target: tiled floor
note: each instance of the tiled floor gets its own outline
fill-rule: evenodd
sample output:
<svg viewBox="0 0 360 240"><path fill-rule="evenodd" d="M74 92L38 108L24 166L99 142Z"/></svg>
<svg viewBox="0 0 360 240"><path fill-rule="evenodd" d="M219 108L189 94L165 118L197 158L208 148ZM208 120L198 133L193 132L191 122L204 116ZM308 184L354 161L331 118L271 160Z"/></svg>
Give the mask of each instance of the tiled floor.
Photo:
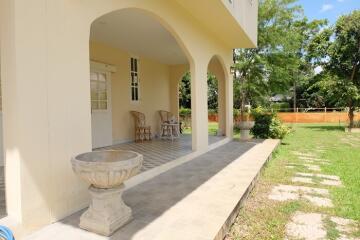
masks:
<svg viewBox="0 0 360 240"><path fill-rule="evenodd" d="M134 143L134 142L116 145L104 148L105 149L114 149L129 150L137 152L143 154L144 158L144 162L141 171L143 172L161 165L174 160L191 152L192 152L191 143L191 135L183 135L180 139L172 141L166 140L154 140L149 142L139 143ZM4 167L0 166L0 218L6 216L5 194L4 173ZM209 144L212 144L225 138L223 137L213 136L209 136Z"/></svg>
<svg viewBox="0 0 360 240"><path fill-rule="evenodd" d="M230 223L228 219L232 218L236 208L264 164L278 144L278 140L266 140L262 142L230 142L159 175L128 190L124 194L124 200L133 210L134 219L109 238L100 236L83 230L78 227L81 211L59 222L48 226L26 238L28 240L58 240L62 239L73 240L103 240L107 239L116 240L181 240L185 239L198 240L222 239Z"/></svg>
<svg viewBox="0 0 360 240"><path fill-rule="evenodd" d="M153 168L174 160L191 152L192 152L192 146L191 135L183 135L180 139L172 141L168 140L155 140L147 142L139 143L133 143L135 142L121 144L108 147L103 149L122 150L129 150L137 152L144 155L144 162L141 171L146 171ZM209 144L212 144L225 138L223 137L213 136L209 136Z"/></svg>

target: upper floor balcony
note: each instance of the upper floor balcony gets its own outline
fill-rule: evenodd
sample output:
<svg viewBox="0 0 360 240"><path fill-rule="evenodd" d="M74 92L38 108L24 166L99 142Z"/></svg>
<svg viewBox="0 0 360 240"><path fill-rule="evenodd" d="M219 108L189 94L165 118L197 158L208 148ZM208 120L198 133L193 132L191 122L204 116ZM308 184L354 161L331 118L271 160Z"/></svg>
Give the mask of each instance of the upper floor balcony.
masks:
<svg viewBox="0 0 360 240"><path fill-rule="evenodd" d="M176 1L185 8L205 26L233 48L252 48L257 46L257 34L258 0L180 0Z"/></svg>

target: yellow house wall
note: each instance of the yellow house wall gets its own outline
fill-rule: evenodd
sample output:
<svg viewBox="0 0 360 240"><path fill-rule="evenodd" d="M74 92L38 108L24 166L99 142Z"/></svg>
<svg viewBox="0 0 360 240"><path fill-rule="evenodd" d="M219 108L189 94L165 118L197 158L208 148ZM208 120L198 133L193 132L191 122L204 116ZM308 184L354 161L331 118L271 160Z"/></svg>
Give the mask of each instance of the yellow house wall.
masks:
<svg viewBox="0 0 360 240"><path fill-rule="evenodd" d="M225 69L226 114L227 118L226 130L227 136L231 138L232 126L232 81L229 71L232 61L232 47L211 32L196 18L174 1L164 0L93 0L89 1L79 0L0 0L1 59L3 91L4 131L4 148L6 164L6 195L7 209L9 216L19 222L22 226L30 231L63 218L87 206L89 198L86 184L74 174L70 162L72 156L92 150L91 137L90 90L89 41L91 22L106 13L127 8L136 8L144 10L144 14L149 14L159 21L173 35L188 57L192 78L192 123L193 131L192 138L193 150L202 153L208 150L207 121L207 96L206 79L208 64L213 55L219 56ZM145 73L155 68L165 72L167 68L158 64L150 63L142 69ZM150 93L142 96L147 99L155 95ZM115 136L122 136L122 131L116 131ZM155 87L162 88L159 81ZM162 105L169 108L171 105Z"/></svg>
<svg viewBox="0 0 360 240"><path fill-rule="evenodd" d="M136 56L139 60L140 94L140 101L135 103L131 102L130 79L130 58L135 57L125 51L111 47L101 43L91 42L90 47L90 56L91 60L114 65L118 70L111 75L111 92L112 114L112 121L113 143L118 143L130 141L134 139L134 121L130 113L131 110L142 112L146 115L146 124L150 126L153 134L158 133L160 120L158 110L165 110L170 111L170 67L165 64L138 56Z"/></svg>

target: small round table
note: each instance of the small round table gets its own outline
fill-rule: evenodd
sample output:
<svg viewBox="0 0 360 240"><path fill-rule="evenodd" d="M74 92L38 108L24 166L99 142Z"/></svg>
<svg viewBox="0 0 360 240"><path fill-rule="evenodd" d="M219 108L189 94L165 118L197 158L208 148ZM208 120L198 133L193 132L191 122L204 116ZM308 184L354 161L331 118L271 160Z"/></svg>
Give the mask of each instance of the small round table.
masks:
<svg viewBox="0 0 360 240"><path fill-rule="evenodd" d="M161 126L161 133L160 138L163 139L171 139L172 141L180 137L179 124L180 123L162 123Z"/></svg>

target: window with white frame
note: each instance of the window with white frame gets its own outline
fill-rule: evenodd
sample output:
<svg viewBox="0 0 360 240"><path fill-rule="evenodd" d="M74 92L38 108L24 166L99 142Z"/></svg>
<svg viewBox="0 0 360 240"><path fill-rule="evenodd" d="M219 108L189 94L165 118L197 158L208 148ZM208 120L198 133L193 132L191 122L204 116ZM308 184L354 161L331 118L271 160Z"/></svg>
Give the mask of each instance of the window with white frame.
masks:
<svg viewBox="0 0 360 240"><path fill-rule="evenodd" d="M137 102L135 101L139 101L139 84L138 67L138 62L139 62L137 58L131 58L131 64L130 62L131 68L130 67L131 81L131 100Z"/></svg>
<svg viewBox="0 0 360 240"><path fill-rule="evenodd" d="M106 73L98 72L91 72L91 77L90 81L91 87L91 109L94 110L107 110L108 106L107 85L107 77Z"/></svg>

